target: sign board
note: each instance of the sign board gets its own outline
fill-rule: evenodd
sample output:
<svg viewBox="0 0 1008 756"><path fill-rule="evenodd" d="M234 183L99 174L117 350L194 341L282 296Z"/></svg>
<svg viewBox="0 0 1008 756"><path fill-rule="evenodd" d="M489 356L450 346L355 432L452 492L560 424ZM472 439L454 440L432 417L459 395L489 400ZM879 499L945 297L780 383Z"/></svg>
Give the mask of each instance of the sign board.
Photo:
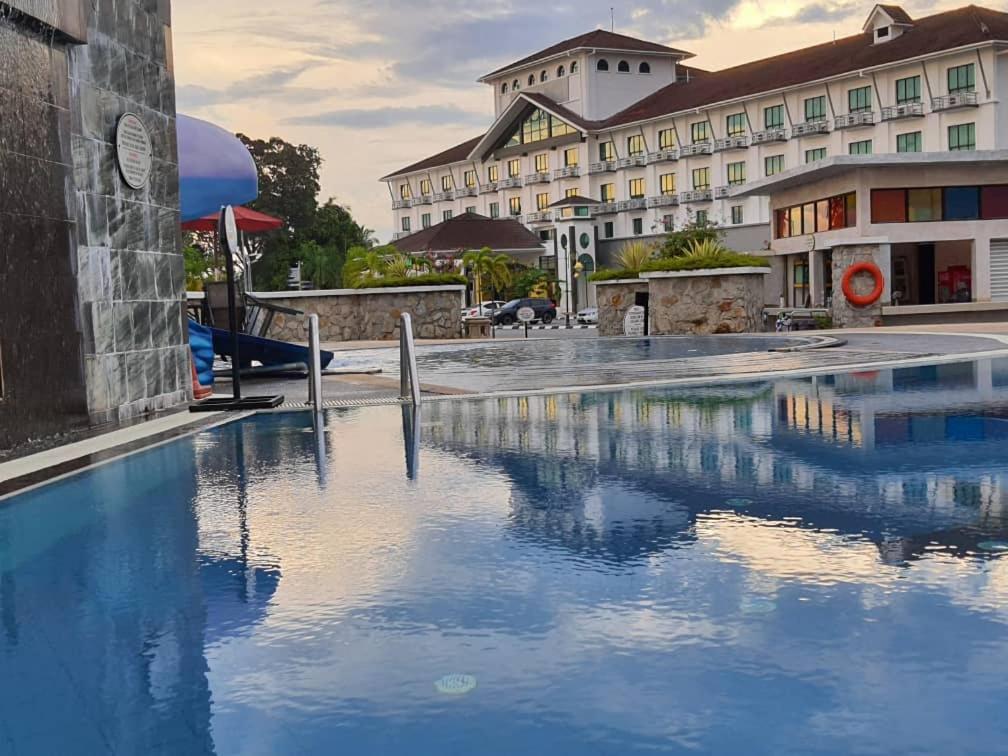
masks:
<svg viewBox="0 0 1008 756"><path fill-rule="evenodd" d="M644 307L639 305L635 305L628 310L624 320L624 334L627 336L635 336L640 337L645 335L646 311Z"/></svg>
<svg viewBox="0 0 1008 756"><path fill-rule="evenodd" d="M518 309L517 313L517 317L520 322L527 323L533 321L535 318L535 312L533 308L529 307L523 307Z"/></svg>
<svg viewBox="0 0 1008 756"><path fill-rule="evenodd" d="M136 114L127 113L119 118L116 130L116 156L120 172L127 185L136 190L144 188L148 183L152 167L153 157L152 145L149 133L146 127Z"/></svg>
<svg viewBox="0 0 1008 756"><path fill-rule="evenodd" d="M222 211L219 233L222 244L226 247L226 252L232 254L239 250L239 240L235 214L232 205L227 205Z"/></svg>

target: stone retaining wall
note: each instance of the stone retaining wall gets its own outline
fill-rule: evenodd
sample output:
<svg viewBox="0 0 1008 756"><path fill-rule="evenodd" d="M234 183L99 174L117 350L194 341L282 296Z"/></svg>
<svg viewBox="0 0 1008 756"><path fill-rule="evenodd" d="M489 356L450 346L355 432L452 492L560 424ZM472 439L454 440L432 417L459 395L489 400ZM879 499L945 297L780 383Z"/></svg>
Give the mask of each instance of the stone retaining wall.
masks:
<svg viewBox="0 0 1008 756"><path fill-rule="evenodd" d="M757 332L762 330L762 311L764 304L764 277L770 269L756 268L740 268L668 273L661 272L644 274L648 281L650 294L649 309L650 335L694 334L699 335Z"/></svg>
<svg viewBox="0 0 1008 756"><path fill-rule="evenodd" d="M623 322L628 311L635 303L637 293L646 293L649 289L647 281L638 279L624 279L611 281L595 283L598 312L599 313L598 330L598 336L618 336L623 335Z"/></svg>
<svg viewBox="0 0 1008 756"><path fill-rule="evenodd" d="M831 313L834 327L843 328L876 327L882 324L883 306L888 305L890 300L889 283L887 282L882 297L875 303L866 307L856 307L847 300L842 291L842 282L847 269L855 263L865 262L876 263L882 271L890 270L890 262L884 250L877 244L834 246L832 257L832 273L834 284L834 294L832 298ZM875 286L875 280L867 273L862 273L853 277L852 284L855 294L862 295L870 294Z"/></svg>
<svg viewBox="0 0 1008 756"><path fill-rule="evenodd" d="M461 338L460 312L463 305L464 287L459 285L355 290L338 290L307 292L280 292L255 295L271 303L302 311L306 316L276 315L269 336L276 339L293 342L307 342L307 314L318 314L320 323L320 340L327 341L393 340L399 339L399 316L405 311L413 316L415 334L418 338L439 339Z"/></svg>

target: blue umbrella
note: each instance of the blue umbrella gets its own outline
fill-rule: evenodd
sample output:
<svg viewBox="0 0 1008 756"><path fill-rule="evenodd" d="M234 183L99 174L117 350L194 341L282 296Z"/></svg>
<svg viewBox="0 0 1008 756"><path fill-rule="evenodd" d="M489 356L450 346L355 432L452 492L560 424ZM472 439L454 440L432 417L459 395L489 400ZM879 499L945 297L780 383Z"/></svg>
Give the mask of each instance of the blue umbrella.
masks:
<svg viewBox="0 0 1008 756"><path fill-rule="evenodd" d="M258 182L255 162L245 145L233 134L209 122L179 114L177 118L181 222L188 222L218 211L224 205L242 205L258 198Z"/></svg>

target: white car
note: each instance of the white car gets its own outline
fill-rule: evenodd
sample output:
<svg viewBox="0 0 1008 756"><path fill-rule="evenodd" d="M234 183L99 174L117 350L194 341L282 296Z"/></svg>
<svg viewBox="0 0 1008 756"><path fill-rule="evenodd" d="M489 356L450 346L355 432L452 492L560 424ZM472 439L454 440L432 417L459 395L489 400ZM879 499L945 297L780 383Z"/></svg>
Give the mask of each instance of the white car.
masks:
<svg viewBox="0 0 1008 756"><path fill-rule="evenodd" d="M578 323L588 325L598 323L598 309L595 307L581 309L577 314L576 319Z"/></svg>
<svg viewBox="0 0 1008 756"><path fill-rule="evenodd" d="M496 300L482 302L478 307L474 306L463 311L463 320L470 318L481 317L492 317L493 311L503 306L507 302Z"/></svg>

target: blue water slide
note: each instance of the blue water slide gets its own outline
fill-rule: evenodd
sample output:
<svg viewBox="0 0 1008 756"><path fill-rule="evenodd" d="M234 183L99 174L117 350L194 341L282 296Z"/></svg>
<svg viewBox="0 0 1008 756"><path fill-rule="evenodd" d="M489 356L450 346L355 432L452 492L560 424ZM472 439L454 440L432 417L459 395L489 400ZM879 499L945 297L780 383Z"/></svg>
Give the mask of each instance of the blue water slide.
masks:
<svg viewBox="0 0 1008 756"><path fill-rule="evenodd" d="M293 364L302 364L306 366L310 365L310 352L307 347L260 337L239 333L238 337L239 343L240 365L243 369L249 367L252 361L257 361L267 367L289 366ZM231 357L233 350L232 334L227 330L200 326L211 332L214 353ZM334 352L320 350L321 364L322 369L327 368L334 358Z"/></svg>

